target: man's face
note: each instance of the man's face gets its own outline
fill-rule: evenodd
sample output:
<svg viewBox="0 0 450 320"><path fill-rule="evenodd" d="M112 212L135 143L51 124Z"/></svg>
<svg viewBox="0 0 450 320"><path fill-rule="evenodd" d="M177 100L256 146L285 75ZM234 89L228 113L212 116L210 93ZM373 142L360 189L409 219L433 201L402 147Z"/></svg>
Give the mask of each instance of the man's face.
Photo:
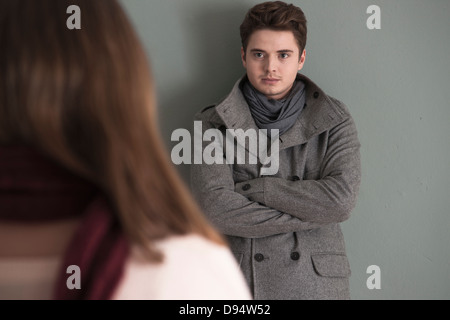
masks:
<svg viewBox="0 0 450 320"><path fill-rule="evenodd" d="M298 71L302 69L305 59L305 49L300 56L298 45L291 31L277 31L264 29L253 32L249 40L247 47L246 52L241 47L241 55L244 67L247 71L247 75L250 82L256 89L270 99L280 99L284 97L292 87Z"/></svg>

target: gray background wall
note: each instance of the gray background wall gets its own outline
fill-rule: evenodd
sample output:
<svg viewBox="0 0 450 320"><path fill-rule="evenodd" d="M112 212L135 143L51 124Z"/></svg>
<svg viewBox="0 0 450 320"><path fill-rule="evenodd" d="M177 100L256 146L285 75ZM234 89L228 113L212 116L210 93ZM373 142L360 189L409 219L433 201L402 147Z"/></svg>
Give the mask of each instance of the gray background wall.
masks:
<svg viewBox="0 0 450 320"><path fill-rule="evenodd" d="M351 287L352 299L450 299L450 133L450 1L446 0L292 0L303 9L308 20L307 58L303 73L311 78L329 94L341 100L347 104L357 124L361 145L363 175L359 200L351 218L342 224L352 270ZM176 143L170 141L171 132L178 128L193 129L192 117L200 108L216 102L228 93L236 80L245 72L240 61L239 26L247 10L260 0L121 0L137 29L149 55L157 87L161 131L169 152ZM377 4L381 9L381 30L369 30L366 25L368 5ZM378 265L381 270L381 289L368 290L366 268L371 265ZM178 170L184 179L188 179L188 167L178 166Z"/></svg>

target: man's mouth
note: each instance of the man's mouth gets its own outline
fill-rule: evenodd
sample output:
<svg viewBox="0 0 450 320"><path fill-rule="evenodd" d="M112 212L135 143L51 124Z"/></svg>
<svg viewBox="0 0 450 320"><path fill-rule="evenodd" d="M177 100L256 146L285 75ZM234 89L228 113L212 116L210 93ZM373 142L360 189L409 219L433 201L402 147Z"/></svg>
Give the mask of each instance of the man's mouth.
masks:
<svg viewBox="0 0 450 320"><path fill-rule="evenodd" d="M262 78L262 81L267 84L276 84L279 80L280 82L280 79L274 78Z"/></svg>

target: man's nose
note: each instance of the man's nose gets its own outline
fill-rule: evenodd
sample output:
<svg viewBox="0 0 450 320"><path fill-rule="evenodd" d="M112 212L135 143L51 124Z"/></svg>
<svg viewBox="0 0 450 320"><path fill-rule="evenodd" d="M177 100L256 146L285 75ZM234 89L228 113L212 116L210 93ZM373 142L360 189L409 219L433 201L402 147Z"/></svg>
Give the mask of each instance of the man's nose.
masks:
<svg viewBox="0 0 450 320"><path fill-rule="evenodd" d="M265 67L267 72L269 73L276 72L277 68L277 62L276 57L270 56L266 59L266 63Z"/></svg>

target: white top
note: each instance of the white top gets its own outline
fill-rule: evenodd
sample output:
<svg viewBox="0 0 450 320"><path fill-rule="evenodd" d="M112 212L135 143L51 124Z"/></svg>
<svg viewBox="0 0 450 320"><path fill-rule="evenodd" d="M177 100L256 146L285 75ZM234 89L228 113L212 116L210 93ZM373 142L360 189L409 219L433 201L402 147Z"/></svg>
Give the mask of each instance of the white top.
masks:
<svg viewBox="0 0 450 320"><path fill-rule="evenodd" d="M129 299L140 300L250 300L251 296L244 279L234 258L228 248L214 243L196 235L173 237L160 241L156 245L162 252L164 256L163 264L155 264L141 261L134 252L126 262L124 275L113 296L114 300L125 300ZM60 262L58 258L50 257L51 258L27 259L0 259L0 299L31 300L50 299L55 278Z"/></svg>

